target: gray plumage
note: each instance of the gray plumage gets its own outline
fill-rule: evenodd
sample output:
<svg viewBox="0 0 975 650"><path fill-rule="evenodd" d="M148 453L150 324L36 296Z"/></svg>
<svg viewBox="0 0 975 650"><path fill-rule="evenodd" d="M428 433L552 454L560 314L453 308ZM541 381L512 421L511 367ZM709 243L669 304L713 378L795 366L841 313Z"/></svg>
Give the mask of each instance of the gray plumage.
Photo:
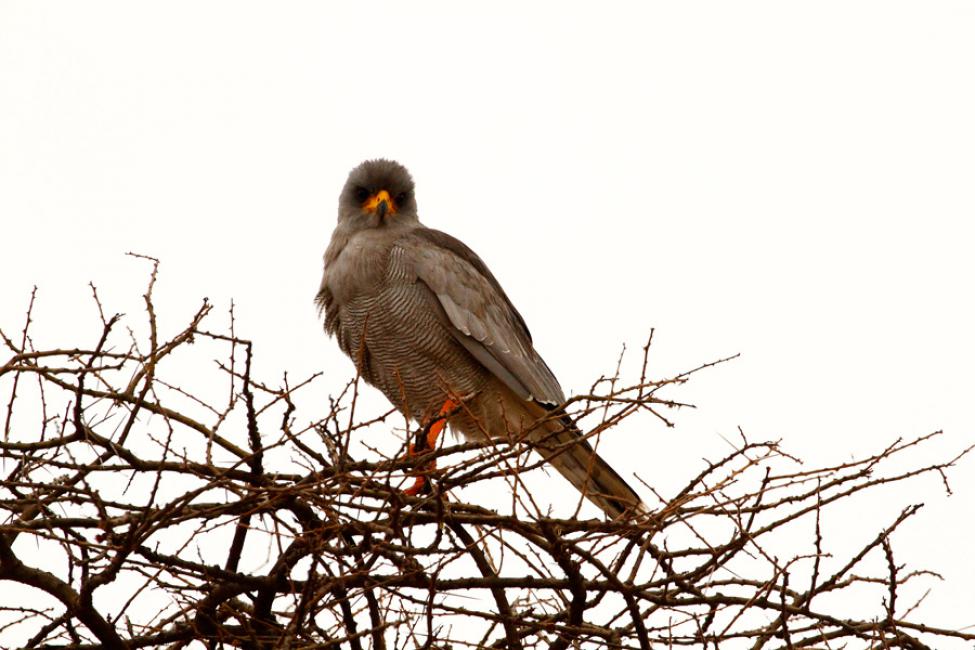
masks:
<svg viewBox="0 0 975 650"><path fill-rule="evenodd" d="M437 416L446 399L463 402L447 425L471 439L505 438L522 436L571 483L611 517L647 510L636 494L618 474L598 456L558 406L565 400L557 379L535 350L527 325L484 262L462 242L442 232L425 227L417 217L413 183L406 169L394 161L372 160L355 167L340 195L338 223L325 254L324 273L317 300L325 315L325 327L355 363L364 380L380 389L404 415L422 424Z"/></svg>

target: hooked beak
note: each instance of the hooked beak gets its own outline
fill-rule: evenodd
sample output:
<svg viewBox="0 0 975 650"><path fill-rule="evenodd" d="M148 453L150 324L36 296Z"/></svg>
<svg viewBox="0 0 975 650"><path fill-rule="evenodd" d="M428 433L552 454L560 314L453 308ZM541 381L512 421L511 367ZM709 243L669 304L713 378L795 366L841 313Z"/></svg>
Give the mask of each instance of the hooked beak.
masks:
<svg viewBox="0 0 975 650"><path fill-rule="evenodd" d="M385 219L386 213L393 214L397 213L395 204L386 190L381 190L366 201L364 205L365 209L371 212L377 212L381 220Z"/></svg>

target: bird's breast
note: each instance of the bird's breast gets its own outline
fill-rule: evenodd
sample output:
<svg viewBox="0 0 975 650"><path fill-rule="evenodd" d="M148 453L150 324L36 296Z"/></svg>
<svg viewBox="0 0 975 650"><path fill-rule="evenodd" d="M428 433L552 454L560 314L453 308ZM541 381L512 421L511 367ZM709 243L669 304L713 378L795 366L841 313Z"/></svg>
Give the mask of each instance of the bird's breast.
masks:
<svg viewBox="0 0 975 650"><path fill-rule="evenodd" d="M350 239L337 255L326 265L324 281L339 307L377 294L382 290L385 277L390 244L376 238L358 234Z"/></svg>

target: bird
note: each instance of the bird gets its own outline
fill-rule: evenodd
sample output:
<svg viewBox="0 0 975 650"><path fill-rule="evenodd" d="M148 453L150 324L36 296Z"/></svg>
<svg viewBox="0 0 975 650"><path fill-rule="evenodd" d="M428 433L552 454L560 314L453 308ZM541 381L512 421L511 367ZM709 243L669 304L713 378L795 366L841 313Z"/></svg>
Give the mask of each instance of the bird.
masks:
<svg viewBox="0 0 975 650"><path fill-rule="evenodd" d="M562 408L566 398L557 379L535 348L528 326L484 261L464 243L450 235L424 225L419 219L413 179L405 166L386 158L365 161L351 171L339 197L338 220L324 255L324 272L315 301L324 317L324 329L355 364L360 377L381 391L403 415L422 426L410 454L433 449L445 425L471 442L492 439L516 440L530 446L611 519L635 517L649 512L637 493L593 448ZM422 475L407 492L415 495L430 488Z"/></svg>

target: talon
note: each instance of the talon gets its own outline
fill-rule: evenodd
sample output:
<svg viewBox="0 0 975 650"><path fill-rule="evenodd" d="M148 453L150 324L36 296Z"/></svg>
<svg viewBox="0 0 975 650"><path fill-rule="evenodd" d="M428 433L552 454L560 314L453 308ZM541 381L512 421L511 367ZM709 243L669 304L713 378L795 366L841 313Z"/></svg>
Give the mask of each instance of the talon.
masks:
<svg viewBox="0 0 975 650"><path fill-rule="evenodd" d="M440 409L436 419L428 427L426 436L422 436L423 428L419 431L415 442L409 442L407 453L408 457L429 452L435 449L437 441L446 425L446 418L459 406L448 398ZM410 496L416 496L430 491L430 486L425 476L416 477L413 485L403 491ZM436 460L432 460L424 465L423 471L428 472L437 468Z"/></svg>
<svg viewBox="0 0 975 650"><path fill-rule="evenodd" d="M429 491L429 486L425 476L417 476L413 485L402 491L406 494L414 497Z"/></svg>

